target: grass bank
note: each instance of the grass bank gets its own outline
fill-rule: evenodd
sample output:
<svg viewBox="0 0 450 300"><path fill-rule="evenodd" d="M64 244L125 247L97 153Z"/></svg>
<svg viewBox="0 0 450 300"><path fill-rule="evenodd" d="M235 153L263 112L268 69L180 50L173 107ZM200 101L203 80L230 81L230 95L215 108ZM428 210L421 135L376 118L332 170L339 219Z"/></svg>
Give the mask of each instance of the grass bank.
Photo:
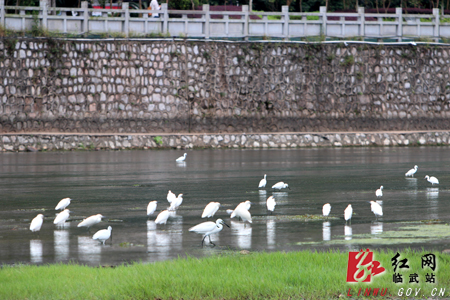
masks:
<svg viewBox="0 0 450 300"><path fill-rule="evenodd" d="M408 258L409 269L397 269L404 277L404 284L393 283L393 268L390 261L397 251L374 251L374 260L379 261L386 269L385 273L373 277L371 283L361 284L346 284L348 253L335 251L325 252L317 252L303 251L299 252L251 253L247 255L236 253L199 259L195 258L180 259L150 264L136 264L119 266L112 268L96 268L71 264L67 265L63 264L40 266L23 265L19 266L4 266L0 271L0 299L190 299L332 299L341 297L348 298L348 290L355 298L360 287L365 291L368 288L387 288L386 298L396 297L401 288L421 289L420 295L431 297L434 288L448 288L450 284L450 256L436 252L437 268L434 272L436 280L435 284L425 282L425 275L432 272L428 267L423 271L420 257L430 251L420 252L409 250L400 250L401 259ZM409 283L409 273L418 273L419 284ZM444 295L449 296L450 288Z"/></svg>

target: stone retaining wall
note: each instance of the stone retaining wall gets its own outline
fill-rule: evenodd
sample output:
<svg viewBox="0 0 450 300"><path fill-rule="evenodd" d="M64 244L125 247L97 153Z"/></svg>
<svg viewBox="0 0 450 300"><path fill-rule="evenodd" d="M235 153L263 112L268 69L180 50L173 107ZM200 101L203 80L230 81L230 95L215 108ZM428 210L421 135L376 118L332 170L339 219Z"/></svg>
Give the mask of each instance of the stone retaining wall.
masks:
<svg viewBox="0 0 450 300"><path fill-rule="evenodd" d="M422 130L450 130L450 47L446 45L376 45L360 43L253 43L176 40L78 40L3 38L0 42L0 133L23 132L72 132L159 133L202 132L225 133L357 131Z"/></svg>
<svg viewBox="0 0 450 300"><path fill-rule="evenodd" d="M0 145L1 151L44 151L67 150L98 150L102 149L109 150L166 148L188 149L197 148L285 148L318 147L367 146L409 146L432 145L450 145L450 132L407 132L391 133L387 132L377 133L336 133L308 134L294 133L264 134L217 134L159 135L140 134L118 135L109 134L89 135L74 134L64 135L38 134L10 134L1 136Z"/></svg>

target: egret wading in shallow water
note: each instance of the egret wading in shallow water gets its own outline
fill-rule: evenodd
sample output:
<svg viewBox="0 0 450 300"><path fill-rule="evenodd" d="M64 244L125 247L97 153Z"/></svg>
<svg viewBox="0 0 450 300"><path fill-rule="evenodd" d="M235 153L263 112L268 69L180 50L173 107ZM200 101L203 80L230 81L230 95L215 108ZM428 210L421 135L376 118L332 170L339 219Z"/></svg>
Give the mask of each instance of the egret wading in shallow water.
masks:
<svg viewBox="0 0 450 300"><path fill-rule="evenodd" d="M371 206L371 210L375 215L377 220L379 216L383 216L382 206L378 203L374 201L370 201Z"/></svg>
<svg viewBox="0 0 450 300"><path fill-rule="evenodd" d="M107 229L103 229L98 231L93 235L93 239L98 241L105 245L106 240L110 238L111 236L111 246L112 244L112 227L110 226L109 225Z"/></svg>
<svg viewBox="0 0 450 300"><path fill-rule="evenodd" d="M70 214L70 211L67 209L65 209L56 216L53 223L56 225L60 225L60 226L64 225L65 221L69 218Z"/></svg>
<svg viewBox="0 0 450 300"><path fill-rule="evenodd" d="M176 162L181 162L185 161L187 154L188 153L184 153L184 155L176 159Z"/></svg>
<svg viewBox="0 0 450 300"><path fill-rule="evenodd" d="M40 231L41 228L43 223L44 217L44 215L43 214L39 214L31 221L30 225L30 229L32 232L36 232Z"/></svg>
<svg viewBox="0 0 450 300"><path fill-rule="evenodd" d="M376 190L375 195L376 193L376 197L382 197L383 195L383 191L382 193L383 187L384 186L380 186L380 188Z"/></svg>
<svg viewBox="0 0 450 300"><path fill-rule="evenodd" d="M281 182L279 182L275 184L272 187L272 189L276 189L280 190L284 188L288 188L290 191L290 189L287 183Z"/></svg>
<svg viewBox="0 0 450 300"><path fill-rule="evenodd" d="M344 211L344 218L346 222L347 225L347 221L350 221L351 223L352 213L353 215L353 210L351 205L350 203Z"/></svg>
<svg viewBox="0 0 450 300"><path fill-rule="evenodd" d="M166 224L168 219L170 215L169 211L167 210L165 210L160 212L155 220L155 223L158 224Z"/></svg>
<svg viewBox="0 0 450 300"><path fill-rule="evenodd" d="M183 194L179 194L177 198L173 200L169 208L170 211L176 211L182 203L183 201Z"/></svg>
<svg viewBox="0 0 450 300"><path fill-rule="evenodd" d="M416 164L413 169L411 169L405 173L405 176L409 177L407 176L409 176L413 177L416 172L417 172L418 168L418 167Z"/></svg>
<svg viewBox="0 0 450 300"><path fill-rule="evenodd" d="M240 218L244 223L247 222L252 223L252 218L250 213L244 206L240 206L238 205L231 215L230 218L232 218L236 216Z"/></svg>
<svg viewBox="0 0 450 300"><path fill-rule="evenodd" d="M103 215L99 214L88 217L88 218L85 219L76 226L79 227L87 227L88 231L89 231L92 226L101 222L103 217Z"/></svg>
<svg viewBox="0 0 450 300"><path fill-rule="evenodd" d="M275 208L276 204L275 198L272 196L271 196L267 198L266 202L267 210L271 212L271 214L272 214Z"/></svg>
<svg viewBox="0 0 450 300"><path fill-rule="evenodd" d="M432 176L431 177L427 175L423 178L426 179L427 179L428 182L432 183L432 185L439 184L439 180L436 177Z"/></svg>
<svg viewBox="0 0 450 300"><path fill-rule="evenodd" d="M195 226L190 228L189 231L204 235L202 241L202 246L203 248L203 243L206 237L209 237L209 243L215 246L215 245L211 240L210 235L213 234L220 232L223 228L223 225L227 225L225 226L230 227L229 225L225 223L222 219L218 219L214 222L210 221L201 223Z"/></svg>
<svg viewBox="0 0 450 300"><path fill-rule="evenodd" d="M204 209L201 217L204 218L209 218L214 216L214 215L220 207L220 203L218 202L210 202Z"/></svg>
<svg viewBox="0 0 450 300"><path fill-rule="evenodd" d="M55 208L55 210L63 210L70 204L71 200L74 200L70 198L63 198L63 199L59 201L59 202Z"/></svg>
<svg viewBox="0 0 450 300"><path fill-rule="evenodd" d="M264 188L266 186L267 182L266 178L266 174L265 174L263 179L261 179L259 183L258 188Z"/></svg>
<svg viewBox="0 0 450 300"><path fill-rule="evenodd" d="M171 190L169 190L167 196L167 200L170 204L171 203L177 198L175 194L176 193L171 192Z"/></svg>
<svg viewBox="0 0 450 300"><path fill-rule="evenodd" d="M322 212L324 217L328 217L331 211L331 205L328 203L327 203L323 205Z"/></svg>
<svg viewBox="0 0 450 300"><path fill-rule="evenodd" d="M156 210L157 206L157 201L150 201L147 207L147 215L149 216L153 214Z"/></svg>
<svg viewBox="0 0 450 300"><path fill-rule="evenodd" d="M230 216L230 218L234 218L236 216L240 217L237 213L238 211L243 210L247 210L247 212L250 208L252 203L248 200L247 201L239 203L238 205L233 211Z"/></svg>

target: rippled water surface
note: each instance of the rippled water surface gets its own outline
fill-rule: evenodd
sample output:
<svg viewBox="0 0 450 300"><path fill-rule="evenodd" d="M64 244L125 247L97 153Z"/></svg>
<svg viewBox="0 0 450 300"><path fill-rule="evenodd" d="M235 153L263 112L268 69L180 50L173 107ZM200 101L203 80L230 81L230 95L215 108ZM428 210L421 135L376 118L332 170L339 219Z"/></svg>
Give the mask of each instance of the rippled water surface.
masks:
<svg viewBox="0 0 450 300"><path fill-rule="evenodd" d="M184 153L176 150L148 151L17 153L4 153L0 155L0 204L0 263L51 263L72 261L90 265L105 265L136 261L149 262L189 255L198 257L229 250L242 250L259 251L341 248L359 248L358 244L333 244L333 242L349 240L361 233L375 239L383 232L393 230L403 222L436 219L449 222L450 216L448 184L450 163L449 147L412 147L408 148L341 148L274 150L201 150L188 151L186 162L181 164L174 161ZM214 218L223 218L231 227L211 237L217 247L201 246L202 236L188 231L193 226L206 220L200 218L203 208L211 201L218 201L223 205ZM184 194L183 204L165 225L155 225L156 213L168 207L166 197L168 190ZM70 205L71 217L64 227L58 229L53 223L56 203L65 196L74 199ZM253 217L253 225L246 224L236 219L230 219L225 211L248 199L253 203L250 211ZM384 216L376 222L368 201L375 200L375 190L384 185L382 201ZM294 217L301 215L321 215L322 205L328 202L332 204L331 219L305 222ZM90 231L76 226L84 217L100 213L107 218ZM95 231L109 227L113 227L113 239L102 245L91 239ZM40 212L46 216L40 234L29 232L29 223ZM346 226L342 212L350 202L354 209L353 221ZM270 195L274 195L277 202L274 214L268 216L265 201ZM158 200L157 212L149 218L146 214L147 203L152 200ZM288 183L291 190L273 191L270 187L280 180ZM415 178L405 178L404 173L416 164L420 167ZM424 178L425 174L438 177L441 185L432 187ZM258 190L257 185L266 173L269 187ZM447 241L434 241L433 248L445 248Z"/></svg>

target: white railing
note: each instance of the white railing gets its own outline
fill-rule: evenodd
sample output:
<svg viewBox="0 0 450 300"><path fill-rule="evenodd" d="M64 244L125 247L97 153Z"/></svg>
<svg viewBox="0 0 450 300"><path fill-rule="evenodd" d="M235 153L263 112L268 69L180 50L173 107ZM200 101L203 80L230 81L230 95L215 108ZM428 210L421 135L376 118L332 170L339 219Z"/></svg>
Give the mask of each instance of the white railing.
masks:
<svg viewBox="0 0 450 300"><path fill-rule="evenodd" d="M266 38L294 39L321 35L327 38L343 38L358 37L380 39L390 38L400 41L404 39L429 38L437 41L442 38L450 38L450 23L442 22L443 18L450 18L450 15L440 15L439 9L433 9L433 14L425 15L417 15L403 14L401 8L396 8L395 14L387 14L365 13L363 8L359 8L357 13L327 13L325 7L321 7L319 13L288 13L288 6L283 6L281 12L250 12L247 5L242 5L242 11L210 11L209 5L203 5L202 10L188 11L167 10L167 4L161 4L161 10L155 11L130 9L127 3L123 3L120 9L96 9L88 8L88 3L84 0L80 8L49 8L46 0L41 0L39 7L4 6L4 0L0 0L0 24L8 29L20 31L30 30L34 24L50 30L70 34L95 34L102 33L119 34L126 37L155 35L209 39L216 38L233 38L246 39L255 37ZM159 13L159 18L152 18L148 13Z"/></svg>

